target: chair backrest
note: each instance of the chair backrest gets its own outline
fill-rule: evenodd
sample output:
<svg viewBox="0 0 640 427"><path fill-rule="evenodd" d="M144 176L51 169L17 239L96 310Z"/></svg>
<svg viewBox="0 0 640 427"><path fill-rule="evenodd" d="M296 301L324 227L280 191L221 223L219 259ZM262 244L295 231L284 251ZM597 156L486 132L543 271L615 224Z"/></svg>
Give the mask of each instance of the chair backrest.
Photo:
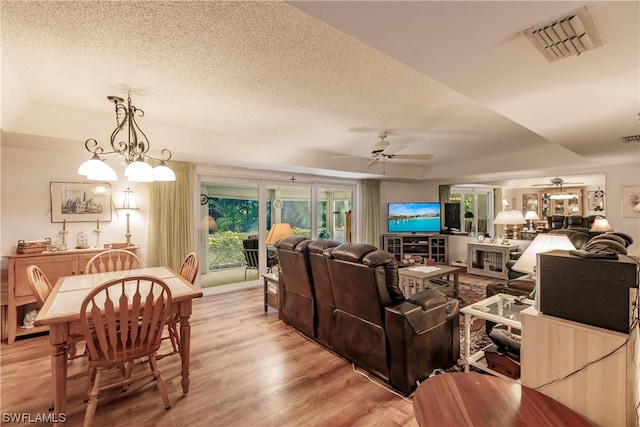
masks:
<svg viewBox="0 0 640 427"><path fill-rule="evenodd" d="M258 268L259 264L258 243L258 239L250 238L243 240L243 251L248 268Z"/></svg>
<svg viewBox="0 0 640 427"><path fill-rule="evenodd" d="M98 253L87 262L84 269L84 274L89 274L105 272L127 270L139 268L142 268L142 264L139 258L133 252L121 249L111 249Z"/></svg>
<svg viewBox="0 0 640 427"><path fill-rule="evenodd" d="M27 267L27 280L30 288L36 300L39 307L42 308L52 289L52 286L47 278L40 268L35 265L31 265Z"/></svg>
<svg viewBox="0 0 640 427"><path fill-rule="evenodd" d="M316 340L330 348L333 347L331 335L332 335L335 304L327 263L327 259L324 255L325 251L340 245L340 243L336 241L324 239L320 239L311 242L308 246L309 252L309 261L315 294L316 310L317 315L316 332Z"/></svg>
<svg viewBox="0 0 640 427"><path fill-rule="evenodd" d="M91 363L95 366L109 366L151 354L159 349L165 322L171 306L171 290L161 279L151 276L134 276L112 280L104 283L91 291L82 302L80 314L80 324L86 340Z"/></svg>
<svg viewBox="0 0 640 427"><path fill-rule="evenodd" d="M179 271L179 275L192 284L194 284L199 268L199 256L194 252L190 252L185 258L182 263Z"/></svg>
<svg viewBox="0 0 640 427"><path fill-rule="evenodd" d="M301 236L291 235L279 240L275 244L278 256L280 269L279 278L279 288L282 289L280 312L283 320L311 338L315 338L315 298L309 260L309 251L308 247L311 239Z"/></svg>

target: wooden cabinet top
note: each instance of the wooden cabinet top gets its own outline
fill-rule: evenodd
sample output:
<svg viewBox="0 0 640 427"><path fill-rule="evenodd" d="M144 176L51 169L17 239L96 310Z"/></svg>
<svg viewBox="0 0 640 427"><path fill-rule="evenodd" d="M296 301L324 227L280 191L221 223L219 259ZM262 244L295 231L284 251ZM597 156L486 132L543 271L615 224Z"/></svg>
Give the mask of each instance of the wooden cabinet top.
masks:
<svg viewBox="0 0 640 427"><path fill-rule="evenodd" d="M110 249L108 248L88 248L86 249L73 249L62 251L45 251L37 253L33 253L19 254L16 253L8 255L4 255L3 258L9 259L20 258L27 258L45 256L68 255L74 255L88 253L97 253ZM140 248L137 246L129 246L121 249L130 250L136 250Z"/></svg>

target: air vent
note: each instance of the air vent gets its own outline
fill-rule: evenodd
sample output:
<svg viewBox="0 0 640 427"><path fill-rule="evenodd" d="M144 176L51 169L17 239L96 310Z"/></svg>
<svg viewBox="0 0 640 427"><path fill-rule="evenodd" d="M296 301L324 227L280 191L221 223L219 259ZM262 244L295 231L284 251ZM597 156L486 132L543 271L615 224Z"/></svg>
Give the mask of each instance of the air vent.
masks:
<svg viewBox="0 0 640 427"><path fill-rule="evenodd" d="M640 135L632 135L628 136L622 137L622 139L624 143L640 143Z"/></svg>
<svg viewBox="0 0 640 427"><path fill-rule="evenodd" d="M593 49L602 45L602 41L590 15L585 7L584 7L568 15L550 22L545 23L526 30L523 33L545 57L550 63L561 59L580 54L586 51Z"/></svg>

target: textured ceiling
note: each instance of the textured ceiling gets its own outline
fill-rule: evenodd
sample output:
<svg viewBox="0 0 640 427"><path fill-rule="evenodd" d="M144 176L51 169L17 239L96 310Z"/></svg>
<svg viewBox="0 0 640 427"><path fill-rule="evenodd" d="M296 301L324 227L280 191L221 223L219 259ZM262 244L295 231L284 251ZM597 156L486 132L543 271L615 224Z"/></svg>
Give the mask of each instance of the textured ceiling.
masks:
<svg viewBox="0 0 640 427"><path fill-rule="evenodd" d="M12 143L42 145L55 139L57 149L80 152L87 137L105 142L115 122L107 95L125 96L131 90L134 103L147 113L139 122L151 140L153 149L170 148L177 160L339 176L405 179L460 180L534 174L542 168L550 171L626 162L638 157L638 145L620 144L619 137L640 132L638 125L638 2L587 3L605 43L602 48L549 65L518 31L581 6L584 2L217 2L40 2L2 1L2 129ZM431 161L392 161L366 168L369 152L380 130L392 130L389 140L409 146L401 154L432 153ZM362 156L366 158L332 158L338 155Z"/></svg>

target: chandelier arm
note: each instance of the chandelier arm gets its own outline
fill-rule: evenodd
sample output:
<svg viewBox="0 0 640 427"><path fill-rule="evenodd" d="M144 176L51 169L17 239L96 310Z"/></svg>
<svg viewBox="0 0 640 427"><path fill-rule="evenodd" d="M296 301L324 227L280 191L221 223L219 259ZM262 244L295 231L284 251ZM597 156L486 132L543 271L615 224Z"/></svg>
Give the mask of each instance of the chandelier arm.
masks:
<svg viewBox="0 0 640 427"><path fill-rule="evenodd" d="M138 158L142 158L149 157L145 154L149 151L150 144L146 135L139 126L135 118L136 113L139 113L139 117L144 117L144 111L135 107L130 105L129 110L129 132L130 138L129 140L130 152L134 154L132 157L130 154L130 158L134 160ZM138 135L138 132L141 136L141 139Z"/></svg>
<svg viewBox="0 0 640 427"><path fill-rule="evenodd" d="M142 157L157 161L164 162L168 161L171 159L172 155L171 151L165 148L161 150L161 153L167 158L158 158L150 156L146 154Z"/></svg>

